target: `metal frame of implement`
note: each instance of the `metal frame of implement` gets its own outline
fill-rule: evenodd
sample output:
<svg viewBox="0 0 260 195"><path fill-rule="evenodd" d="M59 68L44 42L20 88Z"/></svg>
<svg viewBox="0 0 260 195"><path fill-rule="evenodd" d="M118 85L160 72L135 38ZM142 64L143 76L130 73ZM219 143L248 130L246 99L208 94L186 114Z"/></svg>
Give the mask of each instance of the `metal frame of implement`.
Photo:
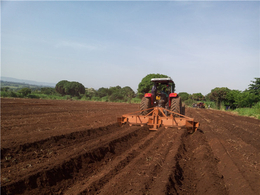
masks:
<svg viewBox="0 0 260 195"><path fill-rule="evenodd" d="M144 126L142 125L147 125L149 126L149 130L158 130L159 127L164 126L165 128L172 127L179 127L177 128L185 127L192 132L194 132L198 129L199 125L199 123L194 121L194 119L180 114L161 107L156 107L147 109L146 110L152 110L146 115L141 115L141 112L145 110L139 111L122 115L122 117L117 118L117 121L120 126L128 122L130 126L135 125L139 125ZM165 112L169 113L166 116Z"/></svg>

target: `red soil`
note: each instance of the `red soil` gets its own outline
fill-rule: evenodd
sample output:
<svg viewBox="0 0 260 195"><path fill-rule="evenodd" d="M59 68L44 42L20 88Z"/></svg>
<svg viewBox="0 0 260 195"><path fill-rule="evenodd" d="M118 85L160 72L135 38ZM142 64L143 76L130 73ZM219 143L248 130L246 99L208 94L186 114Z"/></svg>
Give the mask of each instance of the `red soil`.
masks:
<svg viewBox="0 0 260 195"><path fill-rule="evenodd" d="M71 101L16 99L1 99L1 188L2 194L158 194L260 194L260 120L238 116L225 112L202 109L186 108L186 115L192 117L201 124L199 130L193 134L188 134L185 129L170 128L166 129L161 128L157 131L149 131L147 127L131 126L126 125L118 127L115 119L123 114L139 110L139 105L133 104Z"/></svg>

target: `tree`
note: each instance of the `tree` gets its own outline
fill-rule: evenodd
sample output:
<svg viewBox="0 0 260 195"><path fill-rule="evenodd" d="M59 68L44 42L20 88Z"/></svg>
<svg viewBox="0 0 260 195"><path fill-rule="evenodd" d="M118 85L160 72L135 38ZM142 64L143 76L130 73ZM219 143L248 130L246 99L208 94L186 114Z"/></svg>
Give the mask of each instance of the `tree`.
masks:
<svg viewBox="0 0 260 195"><path fill-rule="evenodd" d="M85 94L85 89L84 85L81 84L81 83L73 81L74 82L70 82L66 80L63 80L57 83L55 88L57 92L61 94L62 95L81 96L79 95L81 94Z"/></svg>
<svg viewBox="0 0 260 195"><path fill-rule="evenodd" d="M121 89L121 90L124 97L125 97L125 101L130 101L135 95L135 94L131 87L127 86Z"/></svg>
<svg viewBox="0 0 260 195"><path fill-rule="evenodd" d="M63 81L60 81L56 84L55 88L58 93L62 95L66 95L65 88L66 85L68 85L69 81L65 80L61 80Z"/></svg>
<svg viewBox="0 0 260 195"><path fill-rule="evenodd" d="M240 93L237 95L235 103L236 103L237 107L252 107L255 103L256 95L253 93L251 93L247 91Z"/></svg>
<svg viewBox="0 0 260 195"><path fill-rule="evenodd" d="M118 91L114 93L109 96L109 101L111 101L114 102L112 101L123 100L124 98L124 96Z"/></svg>
<svg viewBox="0 0 260 195"><path fill-rule="evenodd" d="M90 99L93 97L97 94L96 90L93 88L86 88L85 91L85 96Z"/></svg>
<svg viewBox="0 0 260 195"><path fill-rule="evenodd" d="M256 95L255 102L255 103L259 101L260 101L260 78L255 78L255 81L250 81L252 82L249 86L248 90L249 92L254 94Z"/></svg>
<svg viewBox="0 0 260 195"><path fill-rule="evenodd" d="M226 100L226 97L228 93L231 90L225 87L219 88L217 87L215 88L212 90L211 89L210 99L212 99L217 102L217 105L220 110L220 108L221 102Z"/></svg>
<svg viewBox="0 0 260 195"><path fill-rule="evenodd" d="M238 105L238 101L237 103L238 98L241 93L241 91L237 90L230 90L226 95L226 100L228 103L231 109L235 109Z"/></svg>
<svg viewBox="0 0 260 195"><path fill-rule="evenodd" d="M115 86L117 87L110 87L108 90L108 94L109 96L115 93L120 93L121 87L119 86Z"/></svg>
<svg viewBox="0 0 260 195"><path fill-rule="evenodd" d="M73 81L75 82L70 82L69 88L68 92L69 90L69 94L68 95L76 96L80 96L80 94L85 94L85 89L84 85L78 82Z"/></svg>
<svg viewBox="0 0 260 195"><path fill-rule="evenodd" d="M97 91L97 96L101 98L107 96L108 96L109 92L108 88L107 88L101 87L103 88L99 88Z"/></svg>
<svg viewBox="0 0 260 195"><path fill-rule="evenodd" d="M31 93L31 89L29 88L23 88L17 92L21 93L23 96L26 96L30 94Z"/></svg>
<svg viewBox="0 0 260 195"><path fill-rule="evenodd" d="M260 78L255 78L255 81L250 81L253 83L249 85L249 89L248 90L253 93L255 93L255 95L260 95Z"/></svg>
<svg viewBox="0 0 260 195"><path fill-rule="evenodd" d="M186 92L181 92L177 94L181 97L182 101L188 100L190 95Z"/></svg>
<svg viewBox="0 0 260 195"><path fill-rule="evenodd" d="M212 96L211 98L211 93L209 93L205 95L205 100L208 101L213 101Z"/></svg>
<svg viewBox="0 0 260 195"><path fill-rule="evenodd" d="M148 74L148 75L144 77L141 81L138 86L138 94L141 98L142 97L144 93L149 93L147 92L151 91L153 84L153 82L151 82L152 77L153 78L169 78L169 76L161 74ZM175 90L175 85L176 84L172 83L173 87L173 90ZM161 86L159 84L158 89L159 90L161 90Z"/></svg>
<svg viewBox="0 0 260 195"><path fill-rule="evenodd" d="M201 101L206 99L205 98L201 93L193 93L191 96L192 99L197 101Z"/></svg>

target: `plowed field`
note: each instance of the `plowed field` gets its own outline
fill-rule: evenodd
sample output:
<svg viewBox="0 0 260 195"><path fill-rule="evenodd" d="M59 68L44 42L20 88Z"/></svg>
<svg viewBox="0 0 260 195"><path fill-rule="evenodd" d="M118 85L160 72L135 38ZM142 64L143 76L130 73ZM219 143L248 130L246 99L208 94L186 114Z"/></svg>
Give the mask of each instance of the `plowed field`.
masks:
<svg viewBox="0 0 260 195"><path fill-rule="evenodd" d="M135 104L69 101L16 99L1 99L1 188L2 194L116 194L152 194L156 195L167 194L217 194L221 195L228 194L260 194L260 120L247 117L236 116L226 112L203 109L186 108L186 115L195 118L200 124L199 130L193 134L188 134L185 129L169 128L161 128L157 131L149 131L147 127L125 125L119 128L116 123L116 118L124 114L138 110L139 106Z"/></svg>

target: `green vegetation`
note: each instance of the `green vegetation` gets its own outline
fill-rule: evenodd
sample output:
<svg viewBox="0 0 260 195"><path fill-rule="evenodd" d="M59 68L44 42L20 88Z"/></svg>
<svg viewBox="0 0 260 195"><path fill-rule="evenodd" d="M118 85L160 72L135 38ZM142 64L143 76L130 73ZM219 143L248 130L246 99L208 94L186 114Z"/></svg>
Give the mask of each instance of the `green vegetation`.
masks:
<svg viewBox="0 0 260 195"><path fill-rule="evenodd" d="M182 101L185 101L189 99L190 95L186 92L180 92L178 95L181 97Z"/></svg>
<svg viewBox="0 0 260 195"><path fill-rule="evenodd" d="M152 78L169 78L169 76L161 74L148 74L148 75L144 77L141 81L138 86L138 97L141 98L145 95L144 94L149 92L150 91L151 91L153 84L151 81ZM162 90L159 83L158 90ZM175 89L175 85L173 82L173 89Z"/></svg>
<svg viewBox="0 0 260 195"><path fill-rule="evenodd" d="M22 88L22 89L18 91L22 96L26 96L32 93L30 92L33 91L29 88Z"/></svg>
<svg viewBox="0 0 260 195"><path fill-rule="evenodd" d="M191 106L195 103L202 102L204 103L207 109L209 105L211 109L229 110L233 110L231 111L239 114L247 116L253 116L259 119L260 115L260 78L255 78L255 80L250 84L248 89L244 91L235 90L231 90L225 87L212 89L211 92L204 97L199 97L198 94L191 94L188 99L186 98L184 102L187 106Z"/></svg>
<svg viewBox="0 0 260 195"><path fill-rule="evenodd" d="M217 103L218 108L219 110L221 106L221 102L223 101L226 101L227 99L227 97L226 97L229 91L230 91L229 89L224 87L220 88L217 87L213 89L209 95L209 98Z"/></svg>
<svg viewBox="0 0 260 195"><path fill-rule="evenodd" d="M253 93L258 96L259 99L257 100L260 101L260 78L255 78L255 81L250 81L252 82L249 86L249 87L248 91L252 93Z"/></svg>
<svg viewBox="0 0 260 195"><path fill-rule="evenodd" d="M55 88L57 92L61 94L62 95L71 95L73 97L75 96L80 97L81 94L85 94L85 88L81 83L73 81L74 82L66 81L68 80L63 80L57 83Z"/></svg>
<svg viewBox="0 0 260 195"><path fill-rule="evenodd" d="M234 112L240 114L238 115L246 116L250 116L260 119L260 102L259 102L251 108L238 108L233 111Z"/></svg>
<svg viewBox="0 0 260 195"><path fill-rule="evenodd" d="M97 89L99 90L95 90L92 88L86 89L86 92L84 96L83 97L84 100L101 101L108 102L132 102L132 100L135 96L135 94L133 90L128 86L122 88L119 86L115 86L117 87L104 88L104 87ZM135 99L134 101L136 101Z"/></svg>
<svg viewBox="0 0 260 195"><path fill-rule="evenodd" d="M81 83L75 82L71 82L63 80L56 84L56 88L48 87L42 87L32 88L28 85L24 85L25 87L19 89L20 85L16 83L17 88L12 88L12 85L8 86L7 84L3 87L1 87L1 97L25 98L45 99L62 100L87 100L92 101L115 102L119 102L138 103L140 100L137 98L135 98L136 95L132 89L128 86L122 88L119 86L107 88L103 87L97 90L90 88L85 88Z"/></svg>
<svg viewBox="0 0 260 195"><path fill-rule="evenodd" d="M141 80L138 86L138 91L137 95L129 86L123 87L118 86L107 88L102 87L97 90L90 88L85 88L81 83L75 82L70 82L65 80L58 82L55 88L49 87L44 87L19 83L5 82L1 80L1 97L26 98L46 99L63 100L83 100L92 101L113 102L117 102L140 103L144 93L149 92L154 84L150 82L151 78L161 78L169 76L158 74L149 74ZM181 92L179 94L186 106L192 107L194 103L204 102L206 108L225 110L237 113L241 115L250 116L260 119L260 78L255 78L249 86L249 88L244 91L235 90L231 90L225 87L212 89L210 93L204 96L200 93L189 94L186 92Z"/></svg>
<svg viewBox="0 0 260 195"><path fill-rule="evenodd" d="M197 101L204 101L205 99L205 97L200 93L195 93L191 94L191 97L190 98Z"/></svg>

